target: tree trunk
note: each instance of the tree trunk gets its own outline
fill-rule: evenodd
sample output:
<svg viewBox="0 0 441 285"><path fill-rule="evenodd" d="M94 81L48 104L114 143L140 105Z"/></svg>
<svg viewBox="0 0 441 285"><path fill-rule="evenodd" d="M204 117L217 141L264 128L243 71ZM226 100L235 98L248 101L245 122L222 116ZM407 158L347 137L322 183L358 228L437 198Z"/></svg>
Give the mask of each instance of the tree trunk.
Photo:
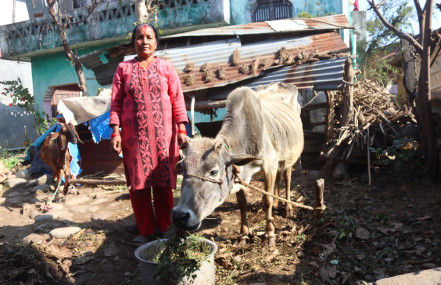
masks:
<svg viewBox="0 0 441 285"><path fill-rule="evenodd" d="M66 29L62 25L60 20L56 14L54 10L54 6L57 0L46 0L48 5L49 12L56 25L59 32L60 37L62 41L65 53L68 59L74 64L77 75L79 80L80 86L81 91L83 92L83 96L88 96L86 82L83 70L82 64L77 54L72 51L66 37Z"/></svg>
<svg viewBox="0 0 441 285"><path fill-rule="evenodd" d="M406 90L406 97L409 103L410 103L410 107L414 106L415 100L417 96L418 90L418 85L421 67L421 57L416 51L415 47L407 41L402 39L401 41L402 45L403 59L404 59L403 63L404 75L403 80L403 84Z"/></svg>
<svg viewBox="0 0 441 285"><path fill-rule="evenodd" d="M147 8L145 2L145 0L136 0L135 12L138 24L139 23L144 23L148 21L148 16Z"/></svg>
<svg viewBox="0 0 441 285"><path fill-rule="evenodd" d="M431 36L431 18L433 5L426 3L425 13L421 18L421 33L420 38L422 46L424 47L421 54L421 65L419 85L419 91L416 98L416 106L419 122L418 126L422 135L421 140L427 173L429 180L434 182L436 178L438 170L438 155L434 125L431 102L430 77L430 58L431 50L430 46Z"/></svg>

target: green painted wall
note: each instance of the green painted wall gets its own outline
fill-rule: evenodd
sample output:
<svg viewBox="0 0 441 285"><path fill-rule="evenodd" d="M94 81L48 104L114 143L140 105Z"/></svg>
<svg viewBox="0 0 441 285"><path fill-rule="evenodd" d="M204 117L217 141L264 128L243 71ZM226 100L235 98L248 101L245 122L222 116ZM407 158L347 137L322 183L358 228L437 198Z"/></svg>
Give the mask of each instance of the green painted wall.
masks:
<svg viewBox="0 0 441 285"><path fill-rule="evenodd" d="M202 4L196 4L186 5L178 8L170 9L166 9L160 10L158 17L160 26L164 28L171 27L176 27L194 25L204 24L204 19L207 19L210 9L210 3L206 2Z"/></svg>
<svg viewBox="0 0 441 285"><path fill-rule="evenodd" d="M75 83L78 85L79 81L74 68L63 52L43 56L33 57L31 61L32 67L33 87L34 91L35 105L41 112L43 109L43 100L46 92L49 86L55 86ZM99 87L101 87L95 79L95 75L93 71L86 69L83 65L83 70L85 75L88 92L90 96L95 96ZM78 51L79 55L83 55L94 51L94 49L88 49L84 50ZM96 48L99 49L104 48L103 46Z"/></svg>

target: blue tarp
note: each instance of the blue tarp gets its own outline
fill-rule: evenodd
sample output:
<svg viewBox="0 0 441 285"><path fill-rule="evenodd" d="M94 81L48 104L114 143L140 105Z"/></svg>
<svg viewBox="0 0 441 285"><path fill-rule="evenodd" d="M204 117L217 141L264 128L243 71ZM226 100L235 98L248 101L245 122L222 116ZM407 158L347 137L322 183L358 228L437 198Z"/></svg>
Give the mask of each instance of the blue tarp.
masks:
<svg viewBox="0 0 441 285"><path fill-rule="evenodd" d="M39 151L44 141L48 135L52 132L57 132L61 129L61 125L57 123L53 125L43 134L35 141L27 151L27 155L25 159L25 162L31 162L33 158L32 157L30 153L30 151L31 147L38 150ZM68 143L69 151L72 157L72 160L70 164L71 173L75 176L79 175L82 171L78 163L81 159L81 158L77 144ZM51 174L50 172L46 174Z"/></svg>
<svg viewBox="0 0 441 285"><path fill-rule="evenodd" d="M97 143L101 141L103 139L110 139L111 133L112 135L112 130L109 126L110 115L110 111L107 111L102 115L96 118L92 119L87 122L89 126L89 130L91 131L94 142Z"/></svg>
<svg viewBox="0 0 441 285"><path fill-rule="evenodd" d="M32 148L30 147L34 147L34 149L40 149L40 148L44 141L47 136L52 132L54 132L58 124L54 124L43 134L38 138L37 138L33 144L28 148L26 158L25 156L25 161L26 163L30 163L32 161L32 157L29 150Z"/></svg>

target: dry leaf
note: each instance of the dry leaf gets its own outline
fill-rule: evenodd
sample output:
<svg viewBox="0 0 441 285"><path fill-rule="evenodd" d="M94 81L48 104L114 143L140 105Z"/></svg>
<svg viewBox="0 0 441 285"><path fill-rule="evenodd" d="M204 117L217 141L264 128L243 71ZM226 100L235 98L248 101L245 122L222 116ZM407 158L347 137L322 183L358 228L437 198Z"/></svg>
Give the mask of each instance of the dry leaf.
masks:
<svg viewBox="0 0 441 285"><path fill-rule="evenodd" d="M426 215L426 216L418 218L416 219L420 221L425 221L433 218L429 215Z"/></svg>
<svg viewBox="0 0 441 285"><path fill-rule="evenodd" d="M370 233L369 231L361 227L356 230L356 237L360 239L365 240L369 238Z"/></svg>
<svg viewBox="0 0 441 285"><path fill-rule="evenodd" d="M337 274L337 268L334 264L334 266L331 266L330 270L329 268L329 277L333 279L335 279Z"/></svg>
<svg viewBox="0 0 441 285"><path fill-rule="evenodd" d="M329 278L329 272L326 268L322 267L320 270L320 274L321 278L324 283L326 282L332 284L331 280Z"/></svg>

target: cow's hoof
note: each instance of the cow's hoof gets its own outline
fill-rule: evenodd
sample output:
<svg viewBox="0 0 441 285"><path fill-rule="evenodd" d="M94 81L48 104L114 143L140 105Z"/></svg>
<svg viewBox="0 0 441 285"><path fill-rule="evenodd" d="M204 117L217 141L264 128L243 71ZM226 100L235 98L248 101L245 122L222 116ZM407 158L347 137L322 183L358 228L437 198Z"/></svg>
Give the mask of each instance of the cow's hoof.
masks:
<svg viewBox="0 0 441 285"><path fill-rule="evenodd" d="M288 207L285 211L285 218L293 218L294 216L294 212L293 208L288 209Z"/></svg>
<svg viewBox="0 0 441 285"><path fill-rule="evenodd" d="M249 239L249 237L247 236L241 236L243 237L239 237L234 244L234 246L245 246L247 242Z"/></svg>
<svg viewBox="0 0 441 285"><path fill-rule="evenodd" d="M269 237L268 240L268 247L274 247L276 244L276 238L274 235L273 237Z"/></svg>

